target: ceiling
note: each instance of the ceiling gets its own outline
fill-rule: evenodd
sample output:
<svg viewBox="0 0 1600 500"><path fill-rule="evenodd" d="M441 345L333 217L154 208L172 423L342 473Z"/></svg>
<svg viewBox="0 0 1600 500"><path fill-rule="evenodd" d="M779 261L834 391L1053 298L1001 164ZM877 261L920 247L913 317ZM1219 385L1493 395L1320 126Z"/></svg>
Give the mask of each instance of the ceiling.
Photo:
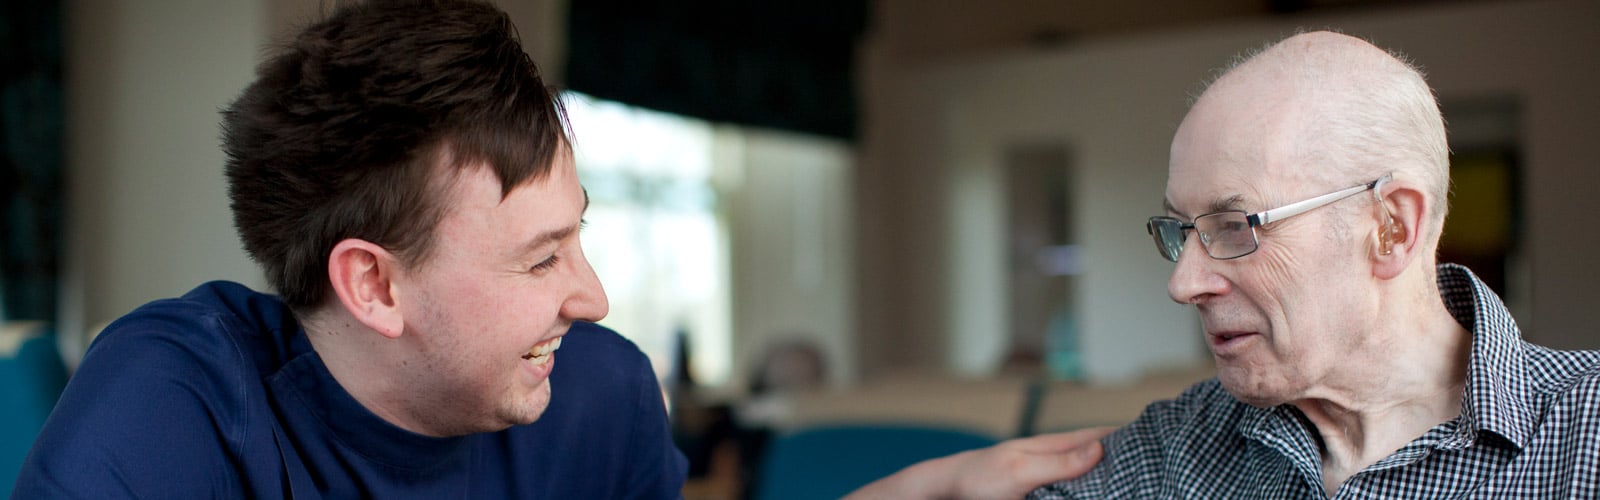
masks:
<svg viewBox="0 0 1600 500"><path fill-rule="evenodd" d="M1032 46L1055 46L1089 38L1241 20L1254 17L1306 15L1310 13L1349 12L1407 8L1423 4L1499 1L1510 0L975 0L875 0L868 33L888 56L901 60L935 59L955 55Z"/></svg>

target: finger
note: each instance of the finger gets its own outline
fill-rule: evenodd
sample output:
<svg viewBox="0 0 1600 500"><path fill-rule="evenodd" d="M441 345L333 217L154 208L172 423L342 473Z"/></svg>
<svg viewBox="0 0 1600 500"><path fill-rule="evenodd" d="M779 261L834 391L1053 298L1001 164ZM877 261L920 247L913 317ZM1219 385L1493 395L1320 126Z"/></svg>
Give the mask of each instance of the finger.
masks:
<svg viewBox="0 0 1600 500"><path fill-rule="evenodd" d="M1113 427L1095 427L1069 432L1047 434L1015 440L1019 449L1035 453L1056 453L1069 452L1088 444L1095 443L1117 429Z"/></svg>
<svg viewBox="0 0 1600 500"><path fill-rule="evenodd" d="M1086 443L1081 443L1065 452L1033 455L1021 461L1015 471L1016 477L1020 482L1030 485L1030 490L1060 481L1075 479L1089 472L1103 458L1103 449L1098 441L1091 440ZM1090 433L1096 437L1104 433Z"/></svg>

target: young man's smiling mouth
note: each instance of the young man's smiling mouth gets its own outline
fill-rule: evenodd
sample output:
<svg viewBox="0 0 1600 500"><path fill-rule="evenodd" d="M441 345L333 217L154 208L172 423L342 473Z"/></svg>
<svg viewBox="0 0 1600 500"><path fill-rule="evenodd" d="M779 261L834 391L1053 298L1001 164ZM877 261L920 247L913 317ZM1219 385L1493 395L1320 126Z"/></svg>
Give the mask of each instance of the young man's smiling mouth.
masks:
<svg viewBox="0 0 1600 500"><path fill-rule="evenodd" d="M562 337L558 337L541 342L533 346L522 358L531 362L536 365L542 365L547 363L553 358L553 354L561 345Z"/></svg>

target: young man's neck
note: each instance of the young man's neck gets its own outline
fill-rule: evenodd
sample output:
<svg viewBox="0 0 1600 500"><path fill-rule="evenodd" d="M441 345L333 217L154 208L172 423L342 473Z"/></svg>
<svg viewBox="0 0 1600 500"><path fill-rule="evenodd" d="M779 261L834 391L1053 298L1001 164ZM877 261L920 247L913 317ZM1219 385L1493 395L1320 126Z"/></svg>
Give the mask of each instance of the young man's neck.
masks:
<svg viewBox="0 0 1600 500"><path fill-rule="evenodd" d="M384 420L401 428L424 435L431 435L407 417L401 403L406 399L395 395L405 393L405 387L395 385L396 377L386 376L381 367L394 364L387 361L389 351L397 347L397 342L372 330L340 309L326 308L318 312L299 316L310 342L326 368L340 386L364 407Z"/></svg>

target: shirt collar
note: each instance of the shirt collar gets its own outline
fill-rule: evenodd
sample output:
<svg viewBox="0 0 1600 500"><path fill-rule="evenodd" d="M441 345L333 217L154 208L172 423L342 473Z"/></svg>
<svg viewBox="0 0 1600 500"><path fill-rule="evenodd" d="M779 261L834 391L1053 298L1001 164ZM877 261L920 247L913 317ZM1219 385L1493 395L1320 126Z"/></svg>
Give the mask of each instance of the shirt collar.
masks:
<svg viewBox="0 0 1600 500"><path fill-rule="evenodd" d="M1472 333L1473 341L1468 368L1463 409L1464 426L1473 430L1493 432L1519 448L1525 447L1535 421L1533 410L1526 405L1530 392L1528 374L1524 373L1524 347L1518 327L1499 297L1466 268L1455 264L1440 264L1437 269L1438 285L1444 304L1456 321Z"/></svg>

